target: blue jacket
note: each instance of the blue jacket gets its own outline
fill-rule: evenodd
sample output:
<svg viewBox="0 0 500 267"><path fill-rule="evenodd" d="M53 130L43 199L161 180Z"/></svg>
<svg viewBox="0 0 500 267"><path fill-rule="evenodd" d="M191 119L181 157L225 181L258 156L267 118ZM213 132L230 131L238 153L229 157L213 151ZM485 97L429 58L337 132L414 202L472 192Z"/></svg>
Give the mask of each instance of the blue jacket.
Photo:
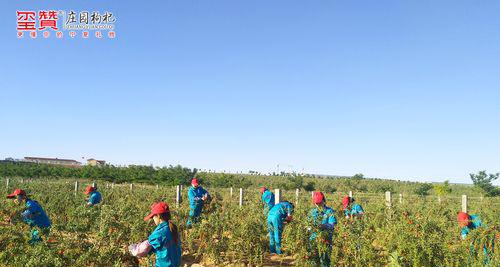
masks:
<svg viewBox="0 0 500 267"><path fill-rule="evenodd" d="M93 191L90 195L88 202L91 205L95 205L100 203L102 199L101 193L97 191Z"/></svg>
<svg viewBox="0 0 500 267"><path fill-rule="evenodd" d="M321 208L316 207L312 209L309 215L313 225L318 226L323 225L324 229L329 231L333 231L335 226L337 222L335 215L335 211L331 208L325 205L324 208L320 209Z"/></svg>
<svg viewBox="0 0 500 267"><path fill-rule="evenodd" d="M285 219L288 215L293 213L293 206L291 203L284 201L286 202L281 202L273 206L270 210L268 214L268 221L276 221L281 224L282 224Z"/></svg>
<svg viewBox="0 0 500 267"><path fill-rule="evenodd" d="M270 210L274 205L275 203L275 199L274 192L273 194L270 190L266 190L262 195L262 200L267 206Z"/></svg>
<svg viewBox="0 0 500 267"><path fill-rule="evenodd" d="M37 226L43 228L47 228L51 226L51 223L48 217L42 207L36 201L29 199L28 199L25 204L26 210L22 212L21 216L22 216L24 222L25 222L31 226Z"/></svg>
<svg viewBox="0 0 500 267"><path fill-rule="evenodd" d="M345 209L345 215L347 216L351 215L355 215L359 214L364 213L364 212L363 208L358 204L356 203L352 205L351 210L347 209Z"/></svg>
<svg viewBox="0 0 500 267"><path fill-rule="evenodd" d="M181 250L180 237L178 237L179 242L177 244L174 242L172 234L170 230L168 222L163 222L158 225L150 236L149 235L148 241L152 248L151 253L156 253L156 267L163 267L180 266L181 262Z"/></svg>
<svg viewBox="0 0 500 267"><path fill-rule="evenodd" d="M471 230L478 228L482 226L482 223L478 215L470 215L470 221L471 221L468 226L464 226L461 230L461 235L462 239L465 239Z"/></svg>
<svg viewBox="0 0 500 267"><path fill-rule="evenodd" d="M188 196L190 204L190 207L195 207L199 205L203 205L203 201L202 198L204 195L208 195L208 192L200 186L199 185L196 189L195 187L191 186L188 191Z"/></svg>

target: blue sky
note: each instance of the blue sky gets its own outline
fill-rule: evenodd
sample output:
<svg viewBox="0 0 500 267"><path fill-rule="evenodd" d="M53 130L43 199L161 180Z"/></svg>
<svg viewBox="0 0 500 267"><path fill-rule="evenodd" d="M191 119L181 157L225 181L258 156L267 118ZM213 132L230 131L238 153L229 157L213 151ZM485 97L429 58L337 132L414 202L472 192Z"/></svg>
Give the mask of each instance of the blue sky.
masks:
<svg viewBox="0 0 500 267"><path fill-rule="evenodd" d="M0 5L0 122L0 157L42 156L80 159L94 157L116 164L178 164L205 169L236 171L274 171L278 163L282 169L325 174L351 175L364 172L365 176L425 181L469 182L468 173L479 171L500 172L500 8L499 1L237 1L3 1ZM40 10L111 11L116 15L116 39L48 38L16 39L16 10Z"/></svg>

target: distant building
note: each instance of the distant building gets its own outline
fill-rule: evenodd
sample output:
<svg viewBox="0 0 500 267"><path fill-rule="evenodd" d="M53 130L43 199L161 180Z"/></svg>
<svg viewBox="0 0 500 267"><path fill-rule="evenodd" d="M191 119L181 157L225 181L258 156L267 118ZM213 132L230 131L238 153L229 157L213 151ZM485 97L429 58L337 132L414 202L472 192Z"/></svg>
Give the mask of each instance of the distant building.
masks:
<svg viewBox="0 0 500 267"><path fill-rule="evenodd" d="M60 165L67 166L81 166L81 163L75 160L69 159L50 158L32 157L25 157L24 160L26 162L42 164Z"/></svg>
<svg viewBox="0 0 500 267"><path fill-rule="evenodd" d="M87 160L87 165L92 166L102 166L106 164L106 161L102 160L98 160L92 158Z"/></svg>

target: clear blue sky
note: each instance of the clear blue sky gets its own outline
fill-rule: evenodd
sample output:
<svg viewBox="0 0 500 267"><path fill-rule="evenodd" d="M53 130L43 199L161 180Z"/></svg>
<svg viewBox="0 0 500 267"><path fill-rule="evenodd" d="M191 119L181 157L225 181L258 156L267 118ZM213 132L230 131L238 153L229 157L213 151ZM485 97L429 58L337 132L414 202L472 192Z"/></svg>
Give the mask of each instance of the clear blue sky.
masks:
<svg viewBox="0 0 500 267"><path fill-rule="evenodd" d="M180 164L190 167L232 171L247 170L274 171L279 163L282 169L327 174L351 175L362 172L365 176L427 181L471 182L467 174L478 171L500 172L500 2L495 0L481 1L297 1L231 0L191 1L66 1L3 1L0 5L0 157L42 156L79 159L93 157L117 164ZM30 9L110 11L116 15L116 39L16 39L16 11Z"/></svg>

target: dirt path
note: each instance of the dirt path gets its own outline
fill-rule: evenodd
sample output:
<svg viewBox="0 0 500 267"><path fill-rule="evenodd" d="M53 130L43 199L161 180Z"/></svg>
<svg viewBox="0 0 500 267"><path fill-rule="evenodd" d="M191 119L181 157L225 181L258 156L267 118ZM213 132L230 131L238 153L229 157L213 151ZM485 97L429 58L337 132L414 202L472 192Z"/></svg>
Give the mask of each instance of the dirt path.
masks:
<svg viewBox="0 0 500 267"><path fill-rule="evenodd" d="M292 256L271 255L267 254L265 258L263 266L267 267L276 266L295 266L294 260ZM191 255L182 255L182 266L187 267L214 267L219 266L212 263L196 260L196 258ZM232 267L247 266L242 263L225 263L222 265Z"/></svg>

